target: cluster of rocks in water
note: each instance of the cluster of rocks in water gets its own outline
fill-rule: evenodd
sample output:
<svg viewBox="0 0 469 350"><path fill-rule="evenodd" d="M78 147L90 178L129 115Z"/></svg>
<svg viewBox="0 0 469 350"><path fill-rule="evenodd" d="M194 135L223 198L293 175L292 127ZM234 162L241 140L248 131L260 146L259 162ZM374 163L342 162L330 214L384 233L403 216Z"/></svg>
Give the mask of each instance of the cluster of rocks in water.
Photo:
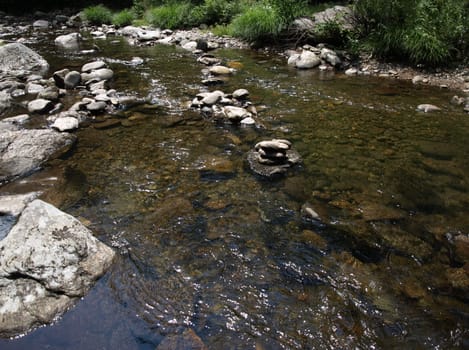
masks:
<svg viewBox="0 0 469 350"><path fill-rule="evenodd" d="M65 310L91 286L92 282L102 274L112 261L113 251L98 242L75 220L36 198L39 192L22 197L8 198L4 195L0 199L0 213L3 218L13 218L7 232L0 232L0 250L8 252L9 247L22 247L21 253L14 257L6 252L0 259L0 304L3 308L0 326L2 336L12 336L49 321ZM86 123L125 105L139 103L133 97L121 96L108 85L114 74L103 61L90 62L77 71L66 69L57 71L47 80L48 63L39 56L20 44L16 43L3 46L0 50L0 114L19 103L29 112L0 121L0 145L2 169L0 182L10 180L35 170L45 162L66 152L77 139L69 132ZM198 55L197 61L207 66L203 71L205 77L202 84L208 87L223 84L236 70L221 64L221 60L204 52L224 46L247 48L246 44L234 39L215 37L197 30L176 32L152 28L128 27L118 29L112 26L83 27L79 16L57 16L50 21L40 20L31 24L36 30L43 30L51 27L65 29L82 27L97 39L113 35L124 35L133 45L175 44ZM218 90L211 91L207 88L195 96L189 105L209 118L235 125L261 127L256 107L249 100L249 91L241 88L229 93ZM272 139L258 142L247 155L248 164L255 174L269 178L284 174L302 160L288 140ZM323 45L313 46L307 45L298 50L288 52L288 64L299 69L317 68L321 70L343 69L349 67L344 55ZM80 50L82 37L79 32L57 36L55 45L66 49ZM64 245L74 251L69 261L53 255L54 261L44 270L43 266L34 265L35 258L40 255L40 260L51 261L46 252L64 250ZM467 260L468 242L466 234L456 235L454 247L460 264ZM21 129L21 125L33 117L46 115L49 129ZM42 238L24 235L39 227L38 219L47 221L49 227L60 227L60 235L51 235L49 231L41 231ZM346 75L366 75L380 72L351 67L344 71ZM452 102L469 110L467 97L455 96ZM49 249L45 251L34 251L35 239L43 239ZM61 265L74 269L71 279L62 279ZM438 111L438 107L423 103L416 108L425 112ZM75 103L65 109L64 96L77 96ZM303 210L310 217L316 219L320 216L310 207L304 206ZM1 55L8 50L16 52L14 60ZM52 217L66 219L68 223L52 221ZM397 76L397 72L390 72L386 76ZM33 265L25 265L20 261L30 261ZM22 300L27 296L31 296L26 304ZM415 84L426 83L415 78Z"/></svg>
<svg viewBox="0 0 469 350"><path fill-rule="evenodd" d="M249 151L247 158L250 168L257 174L262 176L271 178L272 177L285 174L287 170L301 161L301 158L297 151L293 149L290 141L283 139L273 139L259 142L256 144L253 150Z"/></svg>
<svg viewBox="0 0 469 350"><path fill-rule="evenodd" d="M24 333L35 327L51 321L64 312L89 290L94 283L111 265L114 255L114 251L96 239L88 229L76 219L40 199L42 194L41 190L24 194L10 194L0 196L0 302L0 337L9 337ZM115 92L104 88L113 75L112 70L105 68L104 62L94 62L82 67L82 72L65 69L56 72L48 79L44 78L50 66L40 55L20 43L12 43L0 46L0 116L22 108L26 113L2 119L0 123L0 184L13 181L37 170L45 163L66 153L76 141L76 136L66 131L76 129L82 121L120 103ZM76 95L79 100L66 110L63 101L65 96ZM40 128L30 128L40 124Z"/></svg>
<svg viewBox="0 0 469 350"><path fill-rule="evenodd" d="M190 107L198 110L206 117L210 119L233 125L238 125L246 127L251 126L260 128L264 126L259 122L256 108L249 100L249 90L241 88L229 93L225 93L221 90L207 91L199 92L190 104ZM275 139L258 142L255 146L255 149L248 152L247 159L250 168L254 173L271 179L279 175L284 175L289 168L299 163L301 158L298 153L291 148L291 144L288 140L280 139ZM205 72L208 76L201 82L205 85L216 85L224 83L224 79L219 77L228 76L234 73L235 69L221 65L221 60L210 54L202 53L196 61L210 67Z"/></svg>

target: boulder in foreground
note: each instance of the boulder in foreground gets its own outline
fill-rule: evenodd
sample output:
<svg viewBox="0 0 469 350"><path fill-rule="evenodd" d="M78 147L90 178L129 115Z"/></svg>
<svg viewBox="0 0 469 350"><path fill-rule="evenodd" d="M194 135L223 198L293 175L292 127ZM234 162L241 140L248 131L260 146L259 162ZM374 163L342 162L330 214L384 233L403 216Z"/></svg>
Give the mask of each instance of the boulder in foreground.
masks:
<svg viewBox="0 0 469 350"><path fill-rule="evenodd" d="M34 200L27 205L16 224L0 243L0 337L11 337L25 332L33 328L50 322L67 310L70 306L86 293L94 283L111 265L115 252L95 238L92 233L75 218L40 200Z"/></svg>

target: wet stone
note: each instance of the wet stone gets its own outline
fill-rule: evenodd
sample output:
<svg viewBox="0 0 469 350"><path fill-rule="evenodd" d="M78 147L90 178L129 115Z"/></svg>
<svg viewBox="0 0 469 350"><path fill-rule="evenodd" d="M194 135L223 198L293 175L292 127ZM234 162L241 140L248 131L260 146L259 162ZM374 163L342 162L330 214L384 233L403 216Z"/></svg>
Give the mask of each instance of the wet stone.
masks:
<svg viewBox="0 0 469 350"><path fill-rule="evenodd" d="M121 124L121 120L117 119L109 119L102 122L92 124L95 129L103 130L104 129L108 129L122 125Z"/></svg>
<svg viewBox="0 0 469 350"><path fill-rule="evenodd" d="M75 71L71 71L65 75L64 80L64 87L67 89L73 89L79 85L81 81L81 75L79 72Z"/></svg>
<svg viewBox="0 0 469 350"><path fill-rule="evenodd" d="M164 340L157 346L156 350L182 350L180 349L189 350L208 350L207 346L203 342L192 329L187 329L181 334L174 334L166 336Z"/></svg>
<svg viewBox="0 0 469 350"><path fill-rule="evenodd" d="M215 65L215 66L210 67L209 72L214 75L229 75L233 73L233 69L231 69L231 68L219 65Z"/></svg>
<svg viewBox="0 0 469 350"><path fill-rule="evenodd" d="M35 99L37 100L30 101L28 104L28 111L31 113L46 113L51 110L54 106L52 102L48 100L44 99Z"/></svg>
<svg viewBox="0 0 469 350"><path fill-rule="evenodd" d="M65 88L65 76L70 72L69 69L63 69L53 73L53 78L57 87L62 89Z"/></svg>
<svg viewBox="0 0 469 350"><path fill-rule="evenodd" d="M59 89L56 87L52 86L44 89L40 92L39 93L37 97L40 98L52 101L57 101L59 98Z"/></svg>
<svg viewBox="0 0 469 350"><path fill-rule="evenodd" d="M246 99L249 95L249 93L247 89L237 89L232 93L233 97L233 98L238 99Z"/></svg>
<svg viewBox="0 0 469 350"><path fill-rule="evenodd" d="M94 70L100 69L106 67L106 63L103 61L95 61L86 64L82 66L81 71L85 73L88 73Z"/></svg>
<svg viewBox="0 0 469 350"><path fill-rule="evenodd" d="M105 102L101 101L94 101L96 102L92 102L86 105L86 109L91 112L100 112L104 110L105 110L106 106L107 106Z"/></svg>

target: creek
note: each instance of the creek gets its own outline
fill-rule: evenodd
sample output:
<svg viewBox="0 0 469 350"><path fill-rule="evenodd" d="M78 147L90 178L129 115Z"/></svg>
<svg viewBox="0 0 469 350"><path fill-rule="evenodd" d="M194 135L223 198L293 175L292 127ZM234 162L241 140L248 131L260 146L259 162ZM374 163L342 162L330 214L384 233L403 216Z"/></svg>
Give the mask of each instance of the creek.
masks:
<svg viewBox="0 0 469 350"><path fill-rule="evenodd" d="M397 80L347 76L337 72L312 70L300 71L287 66L285 58L273 53L247 50L219 49L214 54L238 69L219 89L228 92L241 88L249 89L251 102L257 107L263 128L233 126L212 121L184 106L204 88L202 68L193 54L173 46L138 47L129 45L123 37L112 37L102 40L87 38L86 45L98 44L100 52L85 56L61 51L53 46L53 35L42 35L30 45L51 63L51 72L65 67L78 70L84 63L103 58L115 72L113 86L117 91L151 98L155 108L135 107L123 112L121 123L109 128L82 127L76 132L79 142L65 158L52 162L43 173L66 167L68 176L61 209L85 221L99 239L115 248L120 255L112 268L76 306L51 325L42 327L18 339L0 340L0 349L153 349L168 335L192 328L210 349L382 349L386 348L443 349L468 347L469 332L467 286L457 287L464 262L454 256L453 236L469 233L469 162L469 116L450 103L452 91L420 86ZM282 137L291 141L303 160L282 179L264 180L253 174L246 164L246 154L260 140ZM429 103L442 107L442 112L424 113L415 110L420 103ZM313 220L304 215L304 205L314 208L322 220ZM143 64L133 65L132 57L143 57Z"/></svg>

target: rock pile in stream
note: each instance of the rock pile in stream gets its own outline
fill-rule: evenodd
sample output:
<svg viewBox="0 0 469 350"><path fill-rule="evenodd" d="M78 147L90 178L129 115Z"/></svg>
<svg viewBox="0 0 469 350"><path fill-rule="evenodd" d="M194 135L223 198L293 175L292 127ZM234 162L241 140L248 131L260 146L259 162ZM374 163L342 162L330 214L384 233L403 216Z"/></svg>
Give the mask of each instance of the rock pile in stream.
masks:
<svg viewBox="0 0 469 350"><path fill-rule="evenodd" d="M324 44L319 44L318 46L314 47L310 45L305 45L301 48L297 50L290 50L286 52L288 59L288 65L293 66L299 69L309 69L317 67L321 70L329 70L334 68L338 69L342 68L343 62L339 54L335 51L324 46Z"/></svg>
<svg viewBox="0 0 469 350"><path fill-rule="evenodd" d="M288 169L301 162L301 156L295 150L291 148L291 142L283 139L273 139L259 142L256 144L254 149L248 152L247 159L251 170L255 173L264 177L271 178L276 176L285 174Z"/></svg>
<svg viewBox="0 0 469 350"><path fill-rule="evenodd" d="M232 94L227 94L220 90L217 90L209 92L202 92L196 95L196 96L191 103L191 107L200 110L203 115L213 119L228 123L246 126L259 124L256 120L257 112L255 108L248 99L249 93L247 89L236 89Z"/></svg>

